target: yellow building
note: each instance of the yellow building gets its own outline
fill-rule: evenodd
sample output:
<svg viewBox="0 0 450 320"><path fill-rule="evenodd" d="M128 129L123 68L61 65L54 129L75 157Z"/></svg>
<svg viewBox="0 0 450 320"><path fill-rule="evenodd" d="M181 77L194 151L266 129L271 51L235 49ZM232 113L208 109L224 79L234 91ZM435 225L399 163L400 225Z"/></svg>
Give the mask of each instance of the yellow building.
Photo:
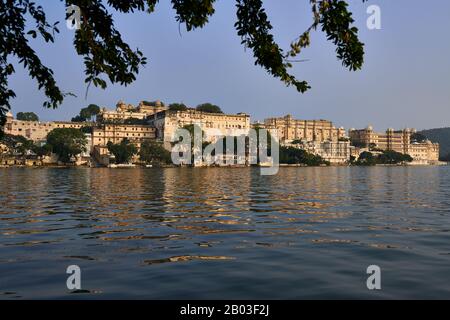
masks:
<svg viewBox="0 0 450 320"><path fill-rule="evenodd" d="M282 143L289 143L295 140L324 142L322 141L336 141L347 136L344 128L336 128L331 121L325 120L301 120L293 119L291 115L286 115L285 117L273 118L264 119L264 127L271 132L277 132L277 138Z"/></svg>
<svg viewBox="0 0 450 320"><path fill-rule="evenodd" d="M414 160L415 163L434 163L439 161L439 144L428 141L411 143L411 137L416 131L413 129L398 130L390 129L383 133L374 132L373 127L369 126L367 128L358 130L350 129L349 134L352 144L359 147L384 150L382 151L390 150L405 154L409 154Z"/></svg>
<svg viewBox="0 0 450 320"><path fill-rule="evenodd" d="M156 131L156 135L158 139L163 140L166 148L170 148L170 142L178 128L193 124L197 125L201 128L205 135L204 140L211 142L215 142L218 138L226 136L233 136L248 135L250 128L250 115L243 113L234 114L212 113L203 112L193 109L189 109L184 111L174 111L168 110L159 112L147 118L149 124L155 127Z"/></svg>
<svg viewBox="0 0 450 320"><path fill-rule="evenodd" d="M104 124L93 128L92 137L92 146L106 146L108 142L113 142L111 143L117 144L126 139L140 148L141 143L146 140L155 139L155 130L152 126L144 125L136 125L114 124Z"/></svg>
<svg viewBox="0 0 450 320"><path fill-rule="evenodd" d="M354 145L364 147L374 147L378 149L385 150L391 150L402 153L407 153L409 144L410 144L411 136L414 131L410 129L407 129L396 131L393 129L389 129L383 133L378 133L374 131L372 126L368 126L367 128L358 130L350 129L349 134L351 140Z"/></svg>
<svg viewBox="0 0 450 320"><path fill-rule="evenodd" d="M91 123L81 123L71 122L57 121L51 122L29 121L16 120L10 112L7 112L7 120L4 127L4 133L12 135L22 136L28 139L36 142L41 141L45 141L48 133L57 128L74 128L79 129L84 126L91 125Z"/></svg>
<svg viewBox="0 0 450 320"><path fill-rule="evenodd" d="M314 141L310 141L308 142L304 141L300 143L290 144L286 144L306 151L309 153L320 156L326 161L330 162L331 164L340 165L349 163L352 153L352 149L349 141L320 141L322 142Z"/></svg>
<svg viewBox="0 0 450 320"><path fill-rule="evenodd" d="M433 164L439 162L439 150L440 152L439 144L428 141L418 143L417 142L410 144L408 150L408 154L413 158L415 163L422 164Z"/></svg>
<svg viewBox="0 0 450 320"><path fill-rule="evenodd" d="M131 118L143 120L148 116L167 109L160 101L156 101L154 106L147 105L142 102L136 107L131 104L127 104L122 101L119 101L116 106L116 110L108 110L104 107L101 111L97 116L97 122L106 122L119 123Z"/></svg>

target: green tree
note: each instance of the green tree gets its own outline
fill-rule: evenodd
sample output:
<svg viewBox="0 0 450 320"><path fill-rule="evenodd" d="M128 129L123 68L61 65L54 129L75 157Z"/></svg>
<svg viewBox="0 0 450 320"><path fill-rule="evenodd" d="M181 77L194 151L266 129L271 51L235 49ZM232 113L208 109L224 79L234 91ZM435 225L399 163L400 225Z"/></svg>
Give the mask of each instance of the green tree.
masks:
<svg viewBox="0 0 450 320"><path fill-rule="evenodd" d="M143 104L147 106L155 106L159 103L161 106L165 106L164 102L160 101L147 101L145 100L141 102L143 103Z"/></svg>
<svg viewBox="0 0 450 320"><path fill-rule="evenodd" d="M87 120L79 115L76 116L71 119L72 122L84 122Z"/></svg>
<svg viewBox="0 0 450 320"><path fill-rule="evenodd" d="M84 133L78 129L72 128L56 128L51 131L47 136L47 143L51 148L52 152L58 155L60 160L65 163L71 162L72 157L73 157L87 150L86 149L87 140Z"/></svg>
<svg viewBox="0 0 450 320"><path fill-rule="evenodd" d="M71 119L72 122L81 122L92 121L100 112L100 108L99 106L94 104L90 104L88 107L84 108L81 109L79 115L76 116Z"/></svg>
<svg viewBox="0 0 450 320"><path fill-rule="evenodd" d="M264 8L262 0L236 0L236 21L235 28L243 46L252 50L256 65L260 65L271 75L279 79L289 86L293 86L300 92L304 92L310 88L306 81L299 80L288 71L292 66L294 57L300 54L302 50L310 45L310 32L319 29L325 33L326 38L336 46L336 55L345 67L351 70L356 70L362 67L364 55L364 45L358 40L358 30L353 24L354 20L345 0L310 0L312 24L292 42L289 50L285 51L279 47L271 33L272 27ZM99 0L62 0L66 6L75 5L79 6L82 22L79 29L75 31L74 46L77 54L83 57L85 66L85 82L104 89L107 85L107 79L112 84L128 85L135 80L140 68L148 62L141 51L132 49L122 38L121 34L116 28L111 10L121 13L153 12L158 0L109 0L105 3ZM0 48L0 126L4 124L6 112L10 109L10 100L15 97L15 92L9 88L8 78L16 71L11 61L16 58L43 90L48 100L44 102L44 107L57 108L69 93L63 92L56 83L52 70L43 64L40 57L31 46L30 38L41 37L47 43L54 42L54 35L59 32L57 22L52 24L48 21L43 7L30 0L8 0L1 3L0 10L1 23L0 34L2 41ZM215 0L171 0L178 22L185 25L188 31L205 26L215 11L214 6ZM65 18L72 17L70 12Z"/></svg>
<svg viewBox="0 0 450 320"><path fill-rule="evenodd" d="M131 117L133 118L128 118L123 121L124 124L135 125L144 125L146 124L146 120L145 119L135 118Z"/></svg>
<svg viewBox="0 0 450 320"><path fill-rule="evenodd" d="M168 106L168 108L169 110L174 111L186 111L188 109L186 105L182 103L173 103Z"/></svg>
<svg viewBox="0 0 450 320"><path fill-rule="evenodd" d="M376 158L371 152L366 151L361 153L358 159L355 163L356 165L371 166L375 165L377 163Z"/></svg>
<svg viewBox="0 0 450 320"><path fill-rule="evenodd" d="M198 111L209 113L223 113L223 112L219 106L209 103L204 103L197 106L196 109Z"/></svg>
<svg viewBox="0 0 450 320"><path fill-rule="evenodd" d="M80 131L81 131L85 134L92 134L93 132L93 127L88 125L84 125L86 126L82 126L80 129Z"/></svg>
<svg viewBox="0 0 450 320"><path fill-rule="evenodd" d="M0 141L8 147L10 151L10 154L15 155L19 155L26 156L30 154L34 154L38 156L43 156L51 154L51 148L48 144L44 144L43 146L36 144L31 140L29 140L22 136L20 136L5 134L3 138Z"/></svg>
<svg viewBox="0 0 450 320"><path fill-rule="evenodd" d="M50 155L52 151L52 147L47 143L41 146L37 145L33 145L32 150L37 156L46 156Z"/></svg>
<svg viewBox="0 0 450 320"><path fill-rule="evenodd" d="M120 164L129 163L133 155L137 154L138 151L136 146L129 141L128 139L123 139L119 144L115 144L110 141L108 142L107 147L110 152L114 155L116 164Z"/></svg>
<svg viewBox="0 0 450 320"><path fill-rule="evenodd" d="M18 119L16 120L29 121L39 121L39 117L33 112L18 112L16 118Z"/></svg>
<svg viewBox="0 0 450 320"><path fill-rule="evenodd" d="M316 166L328 164L322 157L309 153L306 151L298 148L281 146L280 149L280 160L279 158L281 164L303 164L309 166Z"/></svg>
<svg viewBox="0 0 450 320"><path fill-rule="evenodd" d="M13 154L21 155L25 155L33 149L34 145L33 141L29 140L22 136L11 135L9 134L5 134L1 139L0 141L4 144L10 149L10 153Z"/></svg>
<svg viewBox="0 0 450 320"><path fill-rule="evenodd" d="M378 164L401 164L414 161L410 155L401 153L391 150L385 150L387 151L382 151L382 153L378 155L375 155L371 152L365 152L361 153L357 161L354 162L355 165L372 166Z"/></svg>
<svg viewBox="0 0 450 320"><path fill-rule="evenodd" d="M377 159L377 163L384 164L398 164L407 162L411 162L414 160L413 159L410 155L401 153L391 150L386 150L388 151L383 151L383 153L379 155Z"/></svg>
<svg viewBox="0 0 450 320"><path fill-rule="evenodd" d="M142 143L139 153L140 160L146 163L151 164L171 164L171 155L169 151L164 148L162 144L156 141L152 140L147 140Z"/></svg>

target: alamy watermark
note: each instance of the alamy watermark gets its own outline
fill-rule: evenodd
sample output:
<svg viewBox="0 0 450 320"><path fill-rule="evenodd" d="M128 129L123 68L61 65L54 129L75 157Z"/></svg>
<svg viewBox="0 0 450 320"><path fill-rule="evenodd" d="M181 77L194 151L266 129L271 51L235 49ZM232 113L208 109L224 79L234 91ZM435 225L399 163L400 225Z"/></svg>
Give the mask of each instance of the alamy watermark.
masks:
<svg viewBox="0 0 450 320"><path fill-rule="evenodd" d="M370 5L367 9L366 11L369 16L366 22L367 28L370 30L380 30L381 28L381 8L377 5Z"/></svg>
<svg viewBox="0 0 450 320"><path fill-rule="evenodd" d="M366 284L367 288L370 290L381 290L381 269L379 266L375 265L371 265L367 267L366 273L370 275L367 279Z"/></svg>
<svg viewBox="0 0 450 320"><path fill-rule="evenodd" d="M77 265L71 265L67 267L66 272L66 273L71 275L67 278L66 284L68 290L81 290L81 270L79 266Z"/></svg>
<svg viewBox="0 0 450 320"><path fill-rule="evenodd" d="M79 7L75 5L71 5L66 8L66 25L68 29L72 30L76 29L80 29L81 25L81 11Z"/></svg>

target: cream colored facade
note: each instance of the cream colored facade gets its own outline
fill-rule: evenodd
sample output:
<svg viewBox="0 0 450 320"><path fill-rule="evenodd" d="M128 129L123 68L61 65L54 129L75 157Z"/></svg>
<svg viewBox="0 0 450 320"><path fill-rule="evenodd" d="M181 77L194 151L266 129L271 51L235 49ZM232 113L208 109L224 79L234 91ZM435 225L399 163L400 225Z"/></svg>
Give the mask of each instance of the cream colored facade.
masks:
<svg viewBox="0 0 450 320"><path fill-rule="evenodd" d="M195 124L199 126L205 134L204 140L211 142L216 141L218 137L248 135L250 128L250 116L244 113L232 114L210 113L202 112L191 109L184 111L172 111L168 110L157 113L147 118L150 125L154 126L156 130L156 135L158 139L163 140L166 148L170 148L170 143L178 128L181 128L187 125Z"/></svg>
<svg viewBox="0 0 450 320"><path fill-rule="evenodd" d="M292 146L302 149L308 152L321 157L332 164L345 164L349 163L352 150L349 141L326 141L318 142L310 141L308 142L303 142L299 144L293 144Z"/></svg>
<svg viewBox="0 0 450 320"><path fill-rule="evenodd" d="M135 125L113 124L105 124L93 128L92 137L92 146L106 146L109 141L115 144L119 143L125 139L127 139L134 144L139 148L143 141L151 139L155 139L155 130L152 126L144 125Z"/></svg>
<svg viewBox="0 0 450 320"><path fill-rule="evenodd" d="M437 163L439 160L439 144L428 141L418 143L418 142L411 143L411 137L415 130L413 129L407 129L396 131L392 129L388 129L385 133L376 133L370 125L367 128L358 130L350 129L349 134L352 144L359 146L373 149L374 148L382 150L392 150L401 153L410 155L416 163Z"/></svg>
<svg viewBox="0 0 450 320"><path fill-rule="evenodd" d="M92 125L89 123L82 123L68 122L58 121L50 122L28 121L23 121L14 119L11 113L8 113L6 123L4 127L5 133L8 134L22 136L28 139L36 142L41 141L45 141L48 133L57 128L75 128L79 129L87 125Z"/></svg>
<svg viewBox="0 0 450 320"><path fill-rule="evenodd" d="M420 143L413 143L409 145L408 154L413 158L415 163L422 164L433 164L439 162L439 144L428 141Z"/></svg>
<svg viewBox="0 0 450 320"><path fill-rule="evenodd" d="M310 141L322 142L325 141L336 141L347 136L344 128L336 128L331 121L325 120L301 120L293 119L291 115L286 115L285 117L273 118L264 119L264 127L270 131L276 132L278 140L282 143L289 143L295 140Z"/></svg>
<svg viewBox="0 0 450 320"><path fill-rule="evenodd" d="M409 145L410 144L411 136L414 132L414 130L406 129L398 131L394 131L394 129L388 129L385 133L380 133L374 132L373 127L369 126L367 128L359 130L350 129L349 134L351 140L353 144L364 147L368 147L373 146L379 149L384 150L392 150L398 152L407 154Z"/></svg>
<svg viewBox="0 0 450 320"><path fill-rule="evenodd" d="M167 109L160 101L156 101L155 106L150 106L146 105L141 101L137 107L131 104L127 104L122 101L119 101L116 106L116 110L108 110L105 108L103 108L97 117L97 122L122 122L127 119L133 118L142 120L149 116L158 112L163 111Z"/></svg>

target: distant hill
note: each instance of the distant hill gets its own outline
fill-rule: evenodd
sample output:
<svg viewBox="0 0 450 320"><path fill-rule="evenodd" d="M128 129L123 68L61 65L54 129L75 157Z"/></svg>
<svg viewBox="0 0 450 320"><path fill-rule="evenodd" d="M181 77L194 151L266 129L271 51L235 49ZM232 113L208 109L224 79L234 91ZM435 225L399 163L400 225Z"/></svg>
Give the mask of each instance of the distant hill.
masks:
<svg viewBox="0 0 450 320"><path fill-rule="evenodd" d="M424 135L430 140L433 142L436 142L440 144L440 156L443 157L450 155L450 128L436 128L438 129L433 129L425 130L418 132Z"/></svg>

